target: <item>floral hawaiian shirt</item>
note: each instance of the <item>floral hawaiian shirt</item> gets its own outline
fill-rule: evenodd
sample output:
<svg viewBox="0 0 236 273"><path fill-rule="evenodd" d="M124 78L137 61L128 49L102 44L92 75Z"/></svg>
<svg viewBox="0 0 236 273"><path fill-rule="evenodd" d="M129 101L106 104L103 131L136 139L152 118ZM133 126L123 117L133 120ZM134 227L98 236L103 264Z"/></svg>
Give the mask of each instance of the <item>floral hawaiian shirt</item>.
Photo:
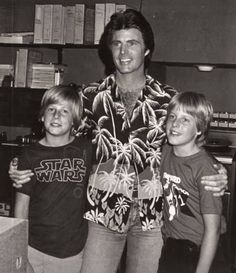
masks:
<svg viewBox="0 0 236 273"><path fill-rule="evenodd" d="M94 146L94 162L87 191L88 208L84 218L100 224L112 230L122 233L126 232L130 226L128 220L131 205L133 201L133 193L135 185L137 185L138 210L143 230L149 230L155 227L161 228L162 222L162 208L163 194L159 171L161 152L161 146L165 138L165 133L164 128L167 105L176 91L169 86L161 84L150 76L146 74L146 83L141 93L130 117L126 114L125 108L118 93L118 87L115 81L115 75L112 74L100 82L91 84L84 89L84 107L86 116L93 128L92 133L92 142Z"/></svg>

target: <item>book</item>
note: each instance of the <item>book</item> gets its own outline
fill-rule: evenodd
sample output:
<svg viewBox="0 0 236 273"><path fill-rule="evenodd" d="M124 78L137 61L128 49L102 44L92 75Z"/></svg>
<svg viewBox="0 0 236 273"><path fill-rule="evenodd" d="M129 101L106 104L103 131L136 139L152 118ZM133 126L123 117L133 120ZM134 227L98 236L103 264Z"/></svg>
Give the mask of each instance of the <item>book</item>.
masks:
<svg viewBox="0 0 236 273"><path fill-rule="evenodd" d="M42 59L43 55L41 51L29 49L28 52L27 66L26 77L26 87L30 87L32 84L33 64L36 64L42 62Z"/></svg>
<svg viewBox="0 0 236 273"><path fill-rule="evenodd" d="M6 71L11 70L14 68L13 65L9 64L0 64L0 70L8 70Z"/></svg>
<svg viewBox="0 0 236 273"><path fill-rule="evenodd" d="M31 89L32 88L51 88L54 84L55 76L55 72L54 65L48 64L33 64L32 79Z"/></svg>
<svg viewBox="0 0 236 273"><path fill-rule="evenodd" d="M28 44L33 43L34 39L34 35L30 34L31 35L17 36L0 36L0 43L19 44Z"/></svg>
<svg viewBox="0 0 236 273"><path fill-rule="evenodd" d="M53 5L52 20L52 44L63 44L63 34L64 30L63 27L64 23L63 12L63 6L59 4L55 4Z"/></svg>
<svg viewBox="0 0 236 273"><path fill-rule="evenodd" d="M126 4L116 4L116 12L122 12L126 10L127 8Z"/></svg>
<svg viewBox="0 0 236 273"><path fill-rule="evenodd" d="M65 26L66 30L65 35L65 43L72 44L74 43L74 38L75 20L75 6L66 6L65 9Z"/></svg>
<svg viewBox="0 0 236 273"><path fill-rule="evenodd" d="M105 26L110 20L111 15L115 13L116 11L116 4L114 3L106 3L105 6Z"/></svg>
<svg viewBox="0 0 236 273"><path fill-rule="evenodd" d="M29 31L31 32L8 32L0 33L0 36L8 37L12 37L14 36L18 37L21 36L19 37L23 36L34 35L34 32L33 32Z"/></svg>
<svg viewBox="0 0 236 273"><path fill-rule="evenodd" d="M100 39L102 34L104 30L105 20L105 4L103 3L96 3L95 6L95 18L94 37L94 44L99 44Z"/></svg>
<svg viewBox="0 0 236 273"><path fill-rule="evenodd" d="M3 71L12 72L14 70L14 66L11 64L0 64L0 68L1 74Z"/></svg>
<svg viewBox="0 0 236 273"><path fill-rule="evenodd" d="M75 21L74 38L74 43L77 44L83 44L84 38L84 18L85 8L85 4L76 4L75 7Z"/></svg>
<svg viewBox="0 0 236 273"><path fill-rule="evenodd" d="M66 7L62 6L62 23L61 27L62 31L61 36L61 40L62 44L65 44L66 28L65 21L65 13Z"/></svg>
<svg viewBox="0 0 236 273"><path fill-rule="evenodd" d="M95 19L95 7L85 6L85 13L84 30L84 44L87 45L94 44L94 33L95 25L94 27Z"/></svg>
<svg viewBox="0 0 236 273"><path fill-rule="evenodd" d="M15 74L14 86L17 87L29 87L31 83L32 79L32 66L34 62L38 62L42 60L42 55L40 51L34 50L32 49L22 48L17 51L16 57Z"/></svg>
<svg viewBox="0 0 236 273"><path fill-rule="evenodd" d="M51 4L46 4L45 6L44 4L43 21L43 43L50 44L52 43L52 23L53 5Z"/></svg>
<svg viewBox="0 0 236 273"><path fill-rule="evenodd" d="M63 82L64 73L65 73L67 67L65 65L51 64L37 63L39 64L33 64L33 77L32 81L31 88L46 88L46 89L50 88L55 85L62 84Z"/></svg>
<svg viewBox="0 0 236 273"><path fill-rule="evenodd" d="M14 85L16 87L26 87L26 77L27 65L28 49L19 49L16 54L16 63Z"/></svg>
<svg viewBox="0 0 236 273"><path fill-rule="evenodd" d="M34 28L34 43L39 44L43 43L43 25L44 5L35 4L35 11Z"/></svg>

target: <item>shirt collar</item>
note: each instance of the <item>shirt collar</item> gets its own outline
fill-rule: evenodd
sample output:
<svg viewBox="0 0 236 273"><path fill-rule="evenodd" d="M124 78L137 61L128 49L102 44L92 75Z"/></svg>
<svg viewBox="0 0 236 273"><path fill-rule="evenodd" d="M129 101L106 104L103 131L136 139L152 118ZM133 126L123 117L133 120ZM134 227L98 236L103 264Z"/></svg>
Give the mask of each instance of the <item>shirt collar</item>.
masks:
<svg viewBox="0 0 236 273"><path fill-rule="evenodd" d="M109 87L110 85L111 94L112 97L115 103L115 101L120 101L120 96L118 91L118 87L115 80L115 74L111 74L106 78L108 85ZM139 97L140 100L143 101L145 96L146 94L146 97L149 93L147 88L149 76L147 74L146 76L146 81L145 85L141 91L141 93Z"/></svg>

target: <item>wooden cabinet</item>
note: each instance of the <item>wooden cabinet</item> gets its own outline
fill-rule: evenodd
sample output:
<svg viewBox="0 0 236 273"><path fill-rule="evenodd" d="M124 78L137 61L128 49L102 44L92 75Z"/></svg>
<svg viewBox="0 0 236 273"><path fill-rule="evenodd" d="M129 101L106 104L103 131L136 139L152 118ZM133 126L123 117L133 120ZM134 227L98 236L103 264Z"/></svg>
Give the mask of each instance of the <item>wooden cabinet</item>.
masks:
<svg viewBox="0 0 236 273"><path fill-rule="evenodd" d="M156 48L153 58L154 61L175 62L199 63L228 64L235 64L236 62L236 11L236 2L233 0L221 1L223 0L197 0L180 0L176 1L166 0L150 0L143 1L142 12L149 21L154 31Z"/></svg>
<svg viewBox="0 0 236 273"><path fill-rule="evenodd" d="M0 87L0 125L22 127L31 127L35 125L38 121L38 114L40 107L40 101L45 91L46 90L40 89L18 88L4 87Z"/></svg>
<svg viewBox="0 0 236 273"><path fill-rule="evenodd" d="M16 52L17 48L23 47L36 48L43 52L43 62L48 63L62 63L68 65L68 70L65 76L65 84L72 82L79 84L86 84L104 77L104 66L99 58L97 50L97 46L69 45L47 45L43 44L39 45L12 45L0 44L0 62L15 64ZM16 126L31 127L36 120L39 108L40 100L44 91L42 90L31 90L28 88L0 88L0 125ZM74 5L77 3L85 3L91 5L100 1L92 0L70 0L66 1L60 0L22 0L20 1L14 0L9 3L5 1L0 3L0 27L0 32L11 32L34 31L34 18L35 4L61 4L65 6ZM113 1L119 4L126 3L128 7L139 9L141 1L134 0L122 1ZM103 3L112 1L104 0Z"/></svg>

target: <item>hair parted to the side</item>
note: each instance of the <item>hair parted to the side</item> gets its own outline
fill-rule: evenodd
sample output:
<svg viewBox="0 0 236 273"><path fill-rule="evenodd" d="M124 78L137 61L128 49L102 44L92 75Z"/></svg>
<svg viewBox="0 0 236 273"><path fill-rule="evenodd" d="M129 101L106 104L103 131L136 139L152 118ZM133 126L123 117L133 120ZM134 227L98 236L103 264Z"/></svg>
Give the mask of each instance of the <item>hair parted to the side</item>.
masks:
<svg viewBox="0 0 236 273"><path fill-rule="evenodd" d="M150 25L143 15L139 11L132 9L127 9L126 11L114 13L111 17L110 20L106 26L100 40L99 54L102 60L107 67L108 65L109 72L114 72L115 70L114 64L113 62L110 48L114 32L119 30L126 29L134 28L138 29L141 33L145 44L145 49L151 51L145 57L145 63L144 61L145 70L149 66L154 48L155 47L154 36L152 29Z"/></svg>
<svg viewBox="0 0 236 273"><path fill-rule="evenodd" d="M205 142L213 115L213 109L212 105L206 98L203 94L194 92L181 92L183 93L179 93L172 98L168 106L167 111L167 118L173 109L180 109L184 112L192 116L196 121L197 130L202 133L196 137L196 142L199 145L203 145Z"/></svg>
<svg viewBox="0 0 236 273"><path fill-rule="evenodd" d="M41 120L45 112L45 111L49 105L62 102L63 101L67 101L65 102L71 103L73 122L73 130L77 130L80 125L82 121L83 107L83 103L82 96L81 87L71 84L69 85L62 85L54 86L46 91L43 96L41 102L41 106L39 114L39 119Z"/></svg>

